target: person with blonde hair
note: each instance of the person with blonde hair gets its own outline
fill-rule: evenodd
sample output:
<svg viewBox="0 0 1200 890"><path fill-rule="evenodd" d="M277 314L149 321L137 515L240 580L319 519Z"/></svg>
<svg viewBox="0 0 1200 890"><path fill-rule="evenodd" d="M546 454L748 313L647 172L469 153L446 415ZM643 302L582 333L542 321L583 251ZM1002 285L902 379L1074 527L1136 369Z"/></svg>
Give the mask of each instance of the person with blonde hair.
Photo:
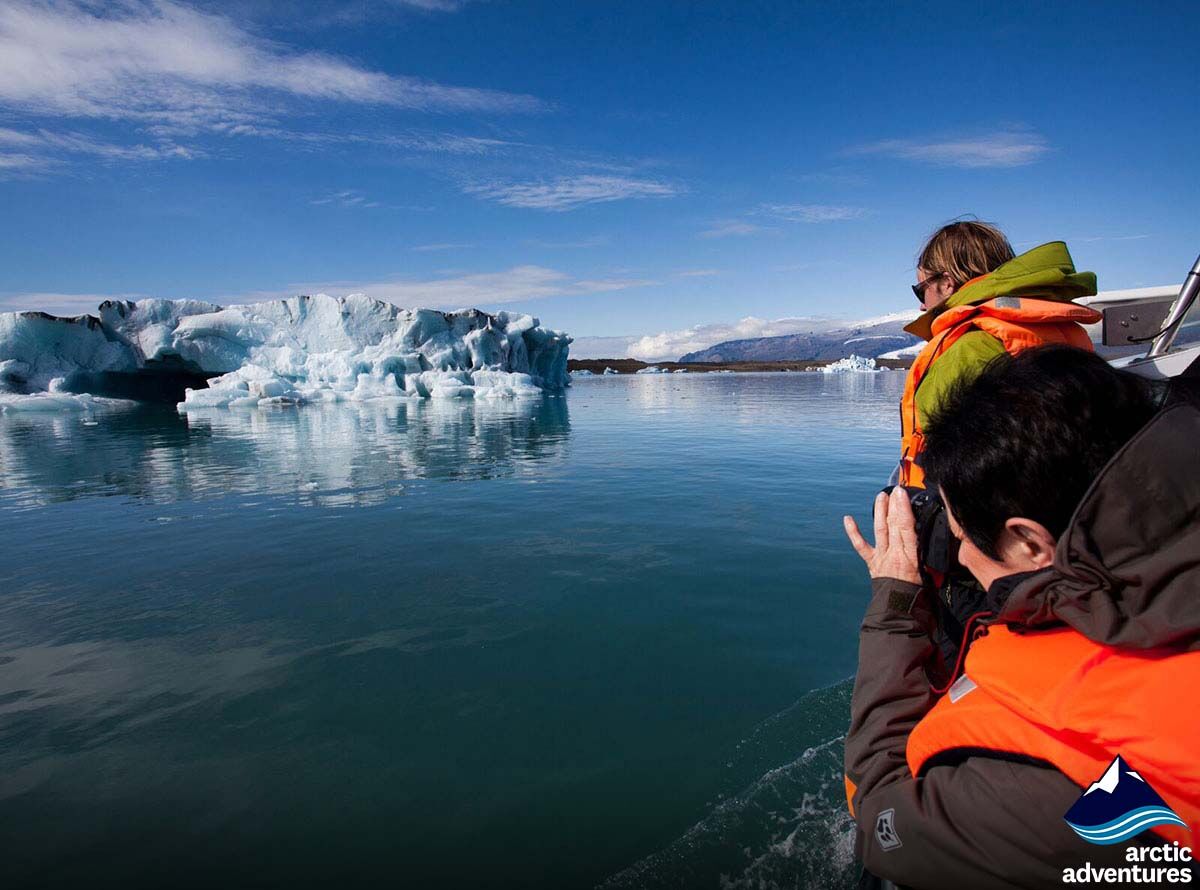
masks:
<svg viewBox="0 0 1200 890"><path fill-rule="evenodd" d="M925 311L904 329L928 342L910 368L902 400L902 451L898 479L901 485L922 488L927 486L921 460L924 427L952 385L975 377L992 358L1004 353L1015 355L1025 348L1058 342L1091 350L1091 341L1081 325L1098 322L1100 314L1072 301L1096 293L1096 274L1076 271L1065 242L1049 242L1017 256L1003 233L995 225L975 220L957 220L941 227L931 236L918 257L913 291Z"/></svg>

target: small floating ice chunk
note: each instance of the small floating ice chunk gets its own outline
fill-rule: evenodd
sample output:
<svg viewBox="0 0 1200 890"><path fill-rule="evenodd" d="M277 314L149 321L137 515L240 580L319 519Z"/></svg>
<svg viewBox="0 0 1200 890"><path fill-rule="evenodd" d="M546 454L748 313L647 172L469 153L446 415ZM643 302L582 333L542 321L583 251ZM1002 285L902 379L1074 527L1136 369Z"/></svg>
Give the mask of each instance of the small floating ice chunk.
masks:
<svg viewBox="0 0 1200 890"><path fill-rule="evenodd" d="M588 377L595 376L593 372L587 369L578 369L569 373L572 378L581 377Z"/></svg>
<svg viewBox="0 0 1200 890"><path fill-rule="evenodd" d="M0 412L82 412L89 413L99 409L119 408L128 407L135 404L126 400L97 397L86 394L78 394L57 391L26 394L0 393Z"/></svg>
<svg viewBox="0 0 1200 890"><path fill-rule="evenodd" d="M852 355L846 358L840 359L827 365L822 366L820 370L824 373L876 373L880 370L876 366L875 359Z"/></svg>
<svg viewBox="0 0 1200 890"><path fill-rule="evenodd" d="M616 375L620 373L611 367L606 366L603 371L603 375Z"/></svg>
<svg viewBox="0 0 1200 890"><path fill-rule="evenodd" d="M635 373L639 375L645 375L669 373L656 366L647 366L636 371Z"/></svg>

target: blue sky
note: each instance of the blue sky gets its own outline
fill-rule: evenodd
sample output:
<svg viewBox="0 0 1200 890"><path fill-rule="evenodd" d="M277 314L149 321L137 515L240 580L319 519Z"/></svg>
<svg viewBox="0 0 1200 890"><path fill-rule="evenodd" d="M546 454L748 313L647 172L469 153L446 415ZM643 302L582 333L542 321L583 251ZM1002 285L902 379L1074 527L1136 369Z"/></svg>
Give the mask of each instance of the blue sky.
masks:
<svg viewBox="0 0 1200 890"><path fill-rule="evenodd" d="M236 302L305 292L364 293L401 304L527 311L579 338L580 351L660 358L729 336L789 333L804 316L859 318L910 308L913 260L923 238L941 222L966 213L999 222L1019 248L1065 238L1079 266L1097 270L1103 290L1179 281L1200 248L1194 105L1200 69L1192 43L1200 18L1196 3L813 4L753 2L507 2L503 0L359 0L349 3L252 0L231 4L4 0L0 22L0 308L87 312L102 298L154 296Z"/></svg>

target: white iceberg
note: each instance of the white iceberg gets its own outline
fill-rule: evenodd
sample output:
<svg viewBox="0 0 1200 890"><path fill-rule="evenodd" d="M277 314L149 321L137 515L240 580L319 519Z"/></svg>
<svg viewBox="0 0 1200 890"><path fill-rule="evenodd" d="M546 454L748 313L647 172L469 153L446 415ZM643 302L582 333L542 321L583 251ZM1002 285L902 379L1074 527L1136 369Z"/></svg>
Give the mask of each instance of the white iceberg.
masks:
<svg viewBox="0 0 1200 890"><path fill-rule="evenodd" d="M85 393L106 375L153 377L174 371L209 379L207 387L188 388L180 409L298 404L305 402L410 398L513 398L561 389L569 381L566 365L571 337L543 327L529 315L462 310L448 313L426 309L407 309L360 295L338 298L316 295L225 308L197 301L105 301L96 316L60 318L36 312L0 314L0 391L7 393L4 408L31 397L48 405L47 392Z"/></svg>
<svg viewBox="0 0 1200 890"><path fill-rule="evenodd" d="M569 373L572 379L579 377L579 378L596 376L592 371L585 369L579 369Z"/></svg>
<svg viewBox="0 0 1200 890"><path fill-rule="evenodd" d="M635 372L637 375L642 375L670 373L656 366L649 366L640 369Z"/></svg>
<svg viewBox="0 0 1200 890"><path fill-rule="evenodd" d="M826 373L879 373L874 359L852 355L846 358L840 359L820 368L821 372Z"/></svg>
<svg viewBox="0 0 1200 890"><path fill-rule="evenodd" d="M603 371L603 375L616 375L620 373L611 367L606 366Z"/></svg>

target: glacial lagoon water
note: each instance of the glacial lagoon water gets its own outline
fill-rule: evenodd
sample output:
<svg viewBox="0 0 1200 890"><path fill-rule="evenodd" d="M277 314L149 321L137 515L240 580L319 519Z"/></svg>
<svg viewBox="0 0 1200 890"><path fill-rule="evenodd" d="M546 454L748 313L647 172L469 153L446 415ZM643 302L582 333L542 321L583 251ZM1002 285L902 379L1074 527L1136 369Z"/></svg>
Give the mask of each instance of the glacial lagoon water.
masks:
<svg viewBox="0 0 1200 890"><path fill-rule="evenodd" d="M0 825L6 886L345 886L352 883L452 887L838 887L853 883L849 827L840 785L840 749L865 588L862 567L841 536L840 515L865 512L895 458L901 373L872 374L672 375L581 379L563 395L519 402L415 402L178 414L168 408L0 417Z"/></svg>

